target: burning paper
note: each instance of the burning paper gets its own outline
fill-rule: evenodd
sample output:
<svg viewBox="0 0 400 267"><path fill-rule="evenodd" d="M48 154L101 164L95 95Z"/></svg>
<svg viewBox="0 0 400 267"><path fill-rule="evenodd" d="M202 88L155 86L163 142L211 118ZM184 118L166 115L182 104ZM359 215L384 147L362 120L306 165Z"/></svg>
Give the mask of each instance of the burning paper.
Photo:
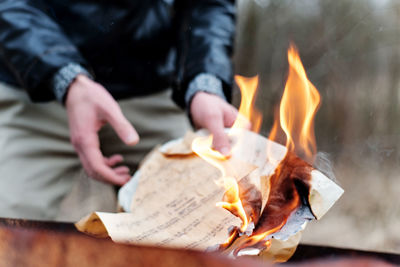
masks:
<svg viewBox="0 0 400 267"><path fill-rule="evenodd" d="M229 159L211 148L212 138L205 130L194 133L188 133L184 138L172 141L154 150L145 160L131 181L121 189L119 196L120 203L126 213L113 214L96 212L77 223L78 230L97 236L109 236L117 242L207 250L218 250L233 256L250 255L258 255L276 261L285 261L292 255L300 239L300 233L311 219L320 219L341 195L343 190L311 165L315 157L316 149L313 127L313 120L320 101L318 92L308 80L295 48L291 47L288 52L289 66L289 76L281 102L279 118L275 123L269 140L249 130L258 130L261 123L260 113L252 107L258 81L258 77L252 78L235 77L242 91L242 100L237 121L227 132L232 146L232 154ZM283 139L278 133L284 133L286 137L286 147L273 141Z"/></svg>

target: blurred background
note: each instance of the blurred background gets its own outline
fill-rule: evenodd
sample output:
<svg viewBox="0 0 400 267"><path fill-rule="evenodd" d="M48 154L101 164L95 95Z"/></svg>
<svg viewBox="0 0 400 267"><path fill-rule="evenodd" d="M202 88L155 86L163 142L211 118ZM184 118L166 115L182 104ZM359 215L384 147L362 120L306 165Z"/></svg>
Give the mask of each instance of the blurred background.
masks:
<svg viewBox="0 0 400 267"><path fill-rule="evenodd" d="M279 103L282 94L287 73L287 49L291 40L296 44L309 78L319 91L322 97L322 106L317 114L315 127L318 150L328 152L332 160L337 181L346 190L343 196L321 221L310 224L305 231L302 242L381 251L400 252L400 86L400 2L395 0L343 0L337 1L315 0L238 0L238 23L235 56L235 73L251 77L259 73L260 79L260 86L257 99L257 105L264 115L262 133L267 136L272 124L274 107ZM236 104L240 96L236 90L235 97Z"/></svg>

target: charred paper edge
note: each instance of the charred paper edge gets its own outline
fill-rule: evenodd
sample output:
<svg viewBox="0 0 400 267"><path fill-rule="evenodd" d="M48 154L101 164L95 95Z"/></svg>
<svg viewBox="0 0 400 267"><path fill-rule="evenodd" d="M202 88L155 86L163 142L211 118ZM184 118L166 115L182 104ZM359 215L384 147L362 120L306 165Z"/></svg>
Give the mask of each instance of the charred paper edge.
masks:
<svg viewBox="0 0 400 267"><path fill-rule="evenodd" d="M176 139L169 141L165 143L160 147L159 146L159 151L164 154L167 154L169 149L172 147L176 146L178 144L183 142L184 138L179 138L177 139Z"/></svg>

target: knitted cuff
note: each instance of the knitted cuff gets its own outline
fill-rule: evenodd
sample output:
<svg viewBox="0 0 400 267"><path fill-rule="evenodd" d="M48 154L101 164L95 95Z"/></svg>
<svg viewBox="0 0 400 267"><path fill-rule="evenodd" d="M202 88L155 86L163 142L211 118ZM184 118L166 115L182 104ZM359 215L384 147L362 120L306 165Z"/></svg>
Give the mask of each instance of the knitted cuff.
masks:
<svg viewBox="0 0 400 267"><path fill-rule="evenodd" d="M82 74L83 74L89 77L89 78L93 78L89 72L83 67L80 65L76 63L70 63L58 70L53 76L51 81L51 85L55 96L57 100L61 103L63 103L65 99L64 99L68 90L69 87L76 77L77 75Z"/></svg>
<svg viewBox="0 0 400 267"><path fill-rule="evenodd" d="M222 82L218 78L211 74L205 73L200 73L190 82L187 91L185 95L185 102L187 107L189 107L191 101L194 95L198 92L204 92L216 95L220 97L225 100L226 100L225 96L223 92Z"/></svg>

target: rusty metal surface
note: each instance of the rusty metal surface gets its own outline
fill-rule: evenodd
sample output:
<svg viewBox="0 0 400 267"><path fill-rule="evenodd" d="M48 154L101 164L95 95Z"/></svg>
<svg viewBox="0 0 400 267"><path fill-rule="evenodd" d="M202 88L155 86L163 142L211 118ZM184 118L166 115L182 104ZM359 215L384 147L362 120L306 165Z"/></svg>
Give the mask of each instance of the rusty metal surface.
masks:
<svg viewBox="0 0 400 267"><path fill-rule="evenodd" d="M269 266L258 261L249 259L231 260L214 253L204 253L193 251L179 250L151 247L138 246L117 244L108 239L98 239L87 236L76 231L72 224L6 219L0 219L0 266L8 266L17 267L21 266L46 267L50 266L71 267L80 266L84 267L94 266L98 267L107 266L150 266L170 267L205 266L217 267L228 266Z"/></svg>
<svg viewBox="0 0 400 267"><path fill-rule="evenodd" d="M379 259L395 264L400 265L400 255L398 254L367 251L340 248L310 245L300 244L295 253L292 257L289 262L302 262L320 258L329 259L334 259L340 257L352 258L359 257L365 257Z"/></svg>
<svg viewBox="0 0 400 267"><path fill-rule="evenodd" d="M2 218L0 216L0 227L5 228L21 228L25 229L46 230L60 232L64 232L79 233L75 227L72 223L56 222L40 221L26 220L22 219Z"/></svg>
<svg viewBox="0 0 400 267"><path fill-rule="evenodd" d="M71 223L46 222L0 218L0 266L59 266L63 267L76 266L151 266L171 267L190 266L234 266L269 267L267 263L249 259L231 260L214 253L205 253L192 251L117 244L108 239L98 239L87 236L77 231ZM300 245L290 262L294 264L306 263L313 259L322 258L326 260L348 257L354 258L365 257L384 260L396 264L400 264L400 255L381 253L307 245ZM348 266L371 266L354 264ZM320 266L312 264L311 266Z"/></svg>

